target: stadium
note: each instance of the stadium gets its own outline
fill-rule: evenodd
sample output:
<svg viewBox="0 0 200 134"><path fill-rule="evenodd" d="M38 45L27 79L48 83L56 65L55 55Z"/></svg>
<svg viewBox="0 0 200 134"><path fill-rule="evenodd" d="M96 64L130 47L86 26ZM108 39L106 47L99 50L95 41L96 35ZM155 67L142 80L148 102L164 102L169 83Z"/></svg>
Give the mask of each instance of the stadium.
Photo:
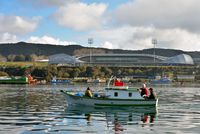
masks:
<svg viewBox="0 0 200 134"><path fill-rule="evenodd" d="M111 66L151 66L158 65L163 66L161 65L169 66L190 65L194 65L195 63L191 56L186 54L181 54L176 56L170 57L166 57L157 55L145 54L97 54L87 55L75 57L64 54L56 54L49 57L49 64L59 64L78 65L92 65Z"/></svg>

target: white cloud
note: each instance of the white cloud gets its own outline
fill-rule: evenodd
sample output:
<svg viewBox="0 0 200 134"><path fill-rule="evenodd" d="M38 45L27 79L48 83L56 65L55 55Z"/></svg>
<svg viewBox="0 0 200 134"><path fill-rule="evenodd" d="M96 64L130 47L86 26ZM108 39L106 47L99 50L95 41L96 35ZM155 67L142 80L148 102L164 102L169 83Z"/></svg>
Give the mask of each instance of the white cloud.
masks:
<svg viewBox="0 0 200 134"><path fill-rule="evenodd" d="M199 4L200 6L200 1L198 0L172 0L174 1L166 0L134 0L120 6L115 10L115 17L116 21L120 24L128 24L134 26L148 26L152 25L158 28L165 28L169 29L174 28L180 28L185 29L191 31L200 31L200 26L199 28L200 20L200 16L199 18L198 14L200 11Z"/></svg>
<svg viewBox="0 0 200 134"><path fill-rule="evenodd" d="M63 5L63 4L75 2L80 1L78 0L17 0L21 3L30 4L33 6L38 7L58 7Z"/></svg>
<svg viewBox="0 0 200 134"><path fill-rule="evenodd" d="M7 33L1 33L0 36L0 43L14 43L18 42L17 36L15 35L14 35Z"/></svg>
<svg viewBox="0 0 200 134"><path fill-rule="evenodd" d="M48 36L46 36L46 35L41 37L31 36L28 40L27 38L26 42L33 43L49 44L58 45L73 45L78 43L74 42L63 41L57 38L55 38Z"/></svg>
<svg viewBox="0 0 200 134"><path fill-rule="evenodd" d="M101 4L92 3L94 4L87 4L79 2L77 3L73 2L75 3L69 3L60 7L56 13L54 15L55 20L61 25L65 27L71 28L77 30L88 30L96 28L99 28L103 22L103 16L107 8L107 5L103 4L99 3Z"/></svg>
<svg viewBox="0 0 200 134"><path fill-rule="evenodd" d="M30 19L21 17L19 16L6 16L2 14L0 14L0 33L4 33L19 34L26 34L26 33L34 31L36 29L40 19L40 17L34 17Z"/></svg>
<svg viewBox="0 0 200 134"><path fill-rule="evenodd" d="M106 42L99 47L108 47L116 49L138 50L142 49L153 48L153 44L151 42L152 38L156 38L158 41L158 45L157 43L156 47L161 48L180 49L188 51L193 50L199 51L200 49L200 34L197 34L189 32L188 31L177 28L171 29L158 29L154 27L138 27L126 26L122 26L122 27L110 29L100 30L92 33L90 34ZM192 47L187 47L190 46Z"/></svg>
<svg viewBox="0 0 200 134"><path fill-rule="evenodd" d="M113 49L114 48L112 43L108 41L105 41L104 43L100 45L100 46L104 48Z"/></svg>

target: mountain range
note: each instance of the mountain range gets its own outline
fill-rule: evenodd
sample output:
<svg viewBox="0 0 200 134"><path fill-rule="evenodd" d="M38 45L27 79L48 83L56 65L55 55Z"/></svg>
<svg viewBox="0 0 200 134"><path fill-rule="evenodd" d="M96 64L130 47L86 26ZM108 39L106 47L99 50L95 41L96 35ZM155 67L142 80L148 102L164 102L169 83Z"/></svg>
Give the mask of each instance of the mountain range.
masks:
<svg viewBox="0 0 200 134"><path fill-rule="evenodd" d="M44 44L36 44L23 42L19 42L17 43L4 43L0 44L0 54L3 56L7 56L12 54L15 55L22 55L20 54L26 55L30 55L32 54L49 56L55 54L64 53L73 56L73 55L77 55L77 52L82 53L83 50L87 50L88 53L90 49L89 47L84 47L80 45L72 45L64 46L60 45ZM148 54L153 54L154 52L154 48L139 50L130 50L116 49L96 48L93 47L92 49L93 53L105 53L124 54ZM181 54L187 54L191 56L193 58L200 58L200 52L198 51L187 51L172 49L155 48L155 51L156 55L170 57Z"/></svg>

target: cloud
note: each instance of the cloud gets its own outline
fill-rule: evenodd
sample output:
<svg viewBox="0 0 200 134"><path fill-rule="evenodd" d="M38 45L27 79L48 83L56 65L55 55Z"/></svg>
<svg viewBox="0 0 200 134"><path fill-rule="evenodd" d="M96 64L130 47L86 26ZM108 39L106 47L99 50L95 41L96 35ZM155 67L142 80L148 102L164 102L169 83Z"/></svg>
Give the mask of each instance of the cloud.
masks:
<svg viewBox="0 0 200 134"><path fill-rule="evenodd" d="M26 40L26 42L33 43L47 44L62 45L73 45L78 43L74 42L63 41L57 38L56 39L52 37L48 36L44 35L46 36L39 37L35 36L31 36L30 38Z"/></svg>
<svg viewBox="0 0 200 134"><path fill-rule="evenodd" d="M17 36L15 35L14 35L7 33L0 33L0 43L14 43L18 42Z"/></svg>
<svg viewBox="0 0 200 134"><path fill-rule="evenodd" d="M158 40L158 44L155 46L161 48L180 49L190 51L200 51L200 26L199 28L200 21L200 17L197 16L197 13L200 12L200 7L199 9L200 1L198 0L176 0L172 1L166 0L150 0L152 1L144 0L132 0L128 2L119 6L112 12L111 16L115 25L109 28L105 29L99 29L90 33L94 37L105 42L100 44L101 47L107 47L117 49L130 49L134 50L139 49L153 48L152 38L156 38Z"/></svg>
<svg viewBox="0 0 200 134"><path fill-rule="evenodd" d="M18 16L8 16L1 14L0 15L0 33L4 33L17 34L26 34L26 33L34 31L36 29L40 19L40 17L35 17L28 19L30 18L25 18Z"/></svg>
<svg viewBox="0 0 200 134"><path fill-rule="evenodd" d="M122 27L110 29L106 29L92 32L91 35L106 42L100 45L100 47L109 47L115 49L139 50L142 49L153 48L152 39L152 38L156 38L158 40L158 44L156 44L156 47L161 48L180 49L188 51L196 50L196 51L200 50L200 34L192 33L185 30L179 28L167 29L159 29L151 26L149 27L140 27L126 26L122 26ZM192 46L190 47L187 46Z"/></svg>
<svg viewBox="0 0 200 134"><path fill-rule="evenodd" d="M88 30L96 28L99 28L103 22L103 16L107 8L107 6L108 5L99 3L101 4L92 3L94 4L89 4L78 2L75 3L69 3L60 7L59 8L57 12L54 15L55 20L62 26L74 29L80 31L84 30Z"/></svg>
<svg viewBox="0 0 200 134"><path fill-rule="evenodd" d="M20 3L29 4L33 6L34 7L58 7L63 5L64 4L79 1L77 0L18 0Z"/></svg>
<svg viewBox="0 0 200 134"><path fill-rule="evenodd" d="M108 41L105 41L104 43L100 45L100 46L104 48L113 49L114 48L112 43Z"/></svg>
<svg viewBox="0 0 200 134"><path fill-rule="evenodd" d="M198 13L200 12L200 7L199 9L200 1L198 0L172 0L174 1L166 0L134 0L120 6L114 11L115 20L120 24L125 25L123 24L128 24L134 26L150 26L152 25L158 28L167 28L165 29L178 28L185 29L191 31L199 32L200 30L199 23L200 25L200 17L198 17Z"/></svg>

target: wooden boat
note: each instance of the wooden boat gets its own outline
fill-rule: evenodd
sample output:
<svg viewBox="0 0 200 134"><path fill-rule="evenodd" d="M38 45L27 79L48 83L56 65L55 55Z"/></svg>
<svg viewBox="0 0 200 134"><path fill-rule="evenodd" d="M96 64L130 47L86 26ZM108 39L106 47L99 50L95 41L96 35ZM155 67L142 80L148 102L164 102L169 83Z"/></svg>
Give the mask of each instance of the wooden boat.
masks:
<svg viewBox="0 0 200 134"><path fill-rule="evenodd" d="M111 113L109 114L114 113L112 114L121 113L125 113L123 112L132 113L136 113L140 114L138 113L145 114L157 114L158 112L158 111L157 107L147 106L143 106L137 107L139 106L134 107L136 106L124 107L104 107L94 106L78 105L70 105L68 106L67 106L65 110L67 111L65 112L76 113L81 113L79 114L84 113L84 114L101 113Z"/></svg>
<svg viewBox="0 0 200 134"><path fill-rule="evenodd" d="M114 86L110 86L106 87L103 93L95 93L93 97L88 97L83 94L74 92L60 90L66 96L67 102L70 105L78 105L97 106L152 106L156 107L158 104L158 99L150 99L141 97L140 93L137 89L131 88L127 87L129 86L124 86L122 82L118 83L117 82Z"/></svg>
<svg viewBox="0 0 200 134"><path fill-rule="evenodd" d="M0 77L0 83L3 84L28 84L29 82L27 77L11 77L3 76L5 77Z"/></svg>

